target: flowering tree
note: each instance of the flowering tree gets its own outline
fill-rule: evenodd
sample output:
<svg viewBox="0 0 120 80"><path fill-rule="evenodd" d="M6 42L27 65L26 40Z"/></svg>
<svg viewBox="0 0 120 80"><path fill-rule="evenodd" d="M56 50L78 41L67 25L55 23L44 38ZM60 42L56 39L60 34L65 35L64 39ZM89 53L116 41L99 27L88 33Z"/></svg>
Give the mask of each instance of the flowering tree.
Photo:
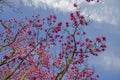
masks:
<svg viewBox="0 0 120 80"><path fill-rule="evenodd" d="M5 80L95 80L100 76L96 74L94 74L94 70L88 66L86 62L87 58L92 55L94 56L98 56L99 52L105 51L106 47L105 43L106 39L106 37L97 37L94 41L87 37L86 36L87 33L84 31L84 27L88 26L91 21L91 20L82 15L79 9L77 4L73 4L76 9L75 13L70 13L70 20L65 22L61 22L57 21L57 17L53 14L49 16L46 18L42 18L40 14L30 17L32 18L25 17L25 21L21 22L14 18L7 21L4 21L0 20L1 24L4 28L4 32L0 32L0 53L1 57L0 66L0 79ZM89 2L91 1L87 0L85 1Z"/></svg>

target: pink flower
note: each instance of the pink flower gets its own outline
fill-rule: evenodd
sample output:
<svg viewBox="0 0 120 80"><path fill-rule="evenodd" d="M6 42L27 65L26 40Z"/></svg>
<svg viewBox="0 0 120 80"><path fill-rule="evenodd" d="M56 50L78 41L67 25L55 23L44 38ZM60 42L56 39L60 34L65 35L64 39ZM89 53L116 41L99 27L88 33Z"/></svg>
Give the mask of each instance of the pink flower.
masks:
<svg viewBox="0 0 120 80"><path fill-rule="evenodd" d="M80 35L80 32L77 32L77 35Z"/></svg>
<svg viewBox="0 0 120 80"><path fill-rule="evenodd" d="M84 16L80 16L80 19L84 19Z"/></svg>
<svg viewBox="0 0 120 80"><path fill-rule="evenodd" d="M108 47L106 45L102 45L100 46L102 51L106 51L104 50Z"/></svg>
<svg viewBox="0 0 120 80"><path fill-rule="evenodd" d="M101 41L101 39L100 38L96 38L96 40L99 44Z"/></svg>
<svg viewBox="0 0 120 80"><path fill-rule="evenodd" d="M86 74L87 75L85 76L90 77L94 74L94 71L88 68L86 68L86 72L85 70Z"/></svg>
<svg viewBox="0 0 120 80"><path fill-rule="evenodd" d="M80 11L76 11L76 15L79 16L80 16Z"/></svg>
<svg viewBox="0 0 120 80"><path fill-rule="evenodd" d="M96 75L96 78L99 78L99 75Z"/></svg>
<svg viewBox="0 0 120 80"><path fill-rule="evenodd" d="M28 35L32 35L30 34L33 32L29 31L27 33Z"/></svg>
<svg viewBox="0 0 120 80"><path fill-rule="evenodd" d="M75 26L78 26L78 21L75 20L74 23Z"/></svg>
<svg viewBox="0 0 120 80"><path fill-rule="evenodd" d="M106 41L106 37L104 35L102 38L103 41Z"/></svg>
<svg viewBox="0 0 120 80"><path fill-rule="evenodd" d="M40 22L40 20L36 21L39 22Z"/></svg>
<svg viewBox="0 0 120 80"><path fill-rule="evenodd" d="M79 44L81 45L80 46L82 47L86 44L83 42Z"/></svg>
<svg viewBox="0 0 120 80"><path fill-rule="evenodd" d="M97 2L100 2L100 0L97 0Z"/></svg>
<svg viewBox="0 0 120 80"><path fill-rule="evenodd" d="M32 20L29 20L29 23L32 23Z"/></svg>
<svg viewBox="0 0 120 80"><path fill-rule="evenodd" d="M85 1L90 2L92 0L87 0Z"/></svg>
<svg viewBox="0 0 120 80"><path fill-rule="evenodd" d="M83 53L83 49L81 47L80 52Z"/></svg>
<svg viewBox="0 0 120 80"><path fill-rule="evenodd" d="M4 58L5 59L9 59L9 56L5 55Z"/></svg>
<svg viewBox="0 0 120 80"><path fill-rule="evenodd" d="M58 26L62 26L62 22L60 22L59 21Z"/></svg>
<svg viewBox="0 0 120 80"><path fill-rule="evenodd" d="M77 4L75 2L73 6L76 7L77 7Z"/></svg>
<svg viewBox="0 0 120 80"><path fill-rule="evenodd" d="M24 59L20 56L18 56L18 59L20 60Z"/></svg>
<svg viewBox="0 0 120 80"><path fill-rule="evenodd" d="M80 20L80 24L83 25L84 25L84 21L82 20Z"/></svg>
<svg viewBox="0 0 120 80"><path fill-rule="evenodd" d="M66 22L66 27L69 27L69 22Z"/></svg>
<svg viewBox="0 0 120 80"><path fill-rule="evenodd" d="M84 41L88 42L89 40L89 38L85 38L87 39Z"/></svg>
<svg viewBox="0 0 120 80"><path fill-rule="evenodd" d="M70 17L73 17L75 15L72 13L70 13Z"/></svg>
<svg viewBox="0 0 120 80"><path fill-rule="evenodd" d="M53 15L53 18L56 19L56 17L57 16Z"/></svg>

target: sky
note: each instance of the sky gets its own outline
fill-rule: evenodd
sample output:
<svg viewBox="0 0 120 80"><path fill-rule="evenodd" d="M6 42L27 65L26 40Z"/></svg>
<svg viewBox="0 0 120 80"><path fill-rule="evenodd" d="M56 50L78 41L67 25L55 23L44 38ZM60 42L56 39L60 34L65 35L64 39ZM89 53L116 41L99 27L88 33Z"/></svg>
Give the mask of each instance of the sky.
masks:
<svg viewBox="0 0 120 80"><path fill-rule="evenodd" d="M25 16L29 16L38 14L39 13L44 16L48 16L49 14L53 14L53 13L57 15L59 20L67 20L68 14L73 11L74 11L73 4L73 3L77 3L79 5L82 12L82 14L87 15L85 16L90 15L91 20L93 20L93 23L89 25L86 29L88 33L87 35L93 39L98 36L106 36L107 38L107 43L106 41L107 46L107 50L99 55L96 59L96 57L91 57L89 60L90 65L92 65L95 67L96 73L100 74L100 79L98 80L120 80L120 14L119 6L120 4L120 0L101 0L103 1L97 4L93 2L89 4L87 3L83 0L21 0L21 2L18 2L18 0L12 0L15 4L16 7L21 8L17 11L19 12L14 12L9 8L5 7L3 12L0 13L0 19L5 20L7 20L14 17L20 20L24 19ZM20 4L21 3L23 4Z"/></svg>

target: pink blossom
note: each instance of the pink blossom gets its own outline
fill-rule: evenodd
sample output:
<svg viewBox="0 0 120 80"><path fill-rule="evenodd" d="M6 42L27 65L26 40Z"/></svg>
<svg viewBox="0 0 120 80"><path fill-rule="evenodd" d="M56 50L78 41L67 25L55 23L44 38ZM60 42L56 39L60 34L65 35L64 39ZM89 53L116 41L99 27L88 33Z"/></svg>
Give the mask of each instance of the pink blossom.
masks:
<svg viewBox="0 0 120 80"><path fill-rule="evenodd" d="M74 5L74 7L77 7L78 6L75 2Z"/></svg>

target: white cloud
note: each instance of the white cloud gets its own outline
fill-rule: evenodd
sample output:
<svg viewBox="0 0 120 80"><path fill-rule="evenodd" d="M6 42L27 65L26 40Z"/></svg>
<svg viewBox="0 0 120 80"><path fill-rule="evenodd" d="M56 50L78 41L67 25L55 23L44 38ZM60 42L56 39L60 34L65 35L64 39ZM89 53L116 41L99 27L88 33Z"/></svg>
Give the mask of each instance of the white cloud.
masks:
<svg viewBox="0 0 120 80"><path fill-rule="evenodd" d="M93 61L93 59L90 59L90 62L94 65L105 70L110 71L120 71L120 56L116 55L113 54L115 53L110 53L108 54L109 53L101 55L95 60L95 57Z"/></svg>
<svg viewBox="0 0 120 80"><path fill-rule="evenodd" d="M60 11L64 11L64 12L68 11L72 11L74 8L73 7L73 3L77 2L73 0L22 0L22 2L23 2L25 6L31 6L29 7L34 6L35 8L42 7L45 9L46 9L46 7L55 9L59 9Z"/></svg>
<svg viewBox="0 0 120 80"><path fill-rule="evenodd" d="M76 3L80 5L80 6L85 5L84 7L85 7L83 11L84 14L89 14L87 13L91 14L91 18L96 21L101 22L110 23L108 24L118 25L118 24L120 20L119 15L120 11L119 10L118 11L119 7L120 6L116 5L119 1L120 0L112 1L106 0L102 3L101 3L98 5L97 5L93 3L92 3L90 7L87 3L87 8L86 5L84 3L86 2L83 0L22 0L23 4L26 6L33 7L33 5L35 9L36 8L40 7L45 8L43 9L49 8L65 12L68 12L74 10L73 5L73 3Z"/></svg>
<svg viewBox="0 0 120 80"><path fill-rule="evenodd" d="M118 18L115 16L118 15L117 11L118 13L118 9L105 6L102 6L98 8L92 8L94 9L90 8L92 9L91 11L88 7L85 11L86 15L88 13L92 15L90 17L94 20L99 22L103 22L115 25L119 24L118 23ZM89 9L89 13L88 11ZM114 10L114 11L113 12L113 10ZM87 12L87 13L86 14L86 12Z"/></svg>
<svg viewBox="0 0 120 80"><path fill-rule="evenodd" d="M103 63L102 67L103 65L105 68L105 69L109 70L113 70L111 69L116 70L120 70L120 57L113 55L105 55L107 56L103 56L103 59L101 63Z"/></svg>

